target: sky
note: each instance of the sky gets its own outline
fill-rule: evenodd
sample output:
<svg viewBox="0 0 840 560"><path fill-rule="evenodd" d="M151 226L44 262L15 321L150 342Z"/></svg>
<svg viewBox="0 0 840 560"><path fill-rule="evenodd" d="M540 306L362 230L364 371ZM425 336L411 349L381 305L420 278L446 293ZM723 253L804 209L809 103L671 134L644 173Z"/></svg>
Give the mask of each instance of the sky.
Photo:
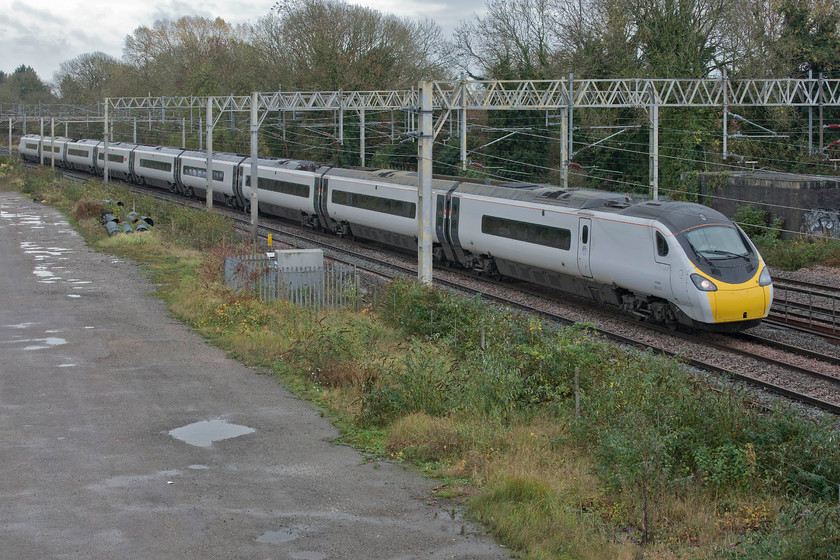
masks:
<svg viewBox="0 0 840 560"><path fill-rule="evenodd" d="M95 0L62 0L58 2L34 2L30 0L0 0L0 70L9 73L22 64L32 67L43 82L50 82L61 63L85 53L101 51L121 60L124 39L142 25L151 27L158 19L177 19L182 16L221 17L230 24L253 22L268 14L275 0L250 1L230 0L191 2L179 0L119 0L115 1ZM473 19L474 14L483 12L486 0L347 0L351 4L360 5L402 17L431 18L440 26L447 37L461 21Z"/></svg>

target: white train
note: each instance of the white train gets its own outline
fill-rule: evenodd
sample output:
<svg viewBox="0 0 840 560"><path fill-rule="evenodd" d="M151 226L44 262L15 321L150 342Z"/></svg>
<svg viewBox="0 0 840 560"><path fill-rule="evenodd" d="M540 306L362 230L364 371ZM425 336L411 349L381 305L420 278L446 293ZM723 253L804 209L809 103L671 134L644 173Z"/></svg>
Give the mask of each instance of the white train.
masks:
<svg viewBox="0 0 840 560"><path fill-rule="evenodd" d="M517 278L620 307L640 319L728 333L758 324L769 312L774 294L770 276L762 257L742 230L723 214L702 205L675 201L650 201L635 203L626 195L532 184L489 185L437 178L433 182L434 259L487 273ZM417 173L404 171L336 168L305 161L259 158L258 163L258 196L261 211L345 236L353 236L411 250L417 250ZM108 150L110 174L127 180L166 188L186 195L205 196L207 165L205 152L112 142ZM76 140L28 135L21 137L19 149L23 159L45 162L101 174L104 166L104 144L96 140ZM251 158L227 153L213 153L213 199L244 210L251 194Z"/></svg>

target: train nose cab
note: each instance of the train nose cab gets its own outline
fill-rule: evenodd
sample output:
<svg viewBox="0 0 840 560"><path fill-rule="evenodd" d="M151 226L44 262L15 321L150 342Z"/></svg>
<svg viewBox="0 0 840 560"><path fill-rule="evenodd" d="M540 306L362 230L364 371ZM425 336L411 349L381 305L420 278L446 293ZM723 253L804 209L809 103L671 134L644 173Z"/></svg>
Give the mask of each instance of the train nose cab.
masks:
<svg viewBox="0 0 840 560"><path fill-rule="evenodd" d="M686 251L694 266L694 272L690 274L691 283L708 297L711 322L718 325L753 322L757 323L767 315L772 304L773 292L769 271L755 248L743 232L735 226L717 224L692 228L681 233L682 240L690 250Z"/></svg>

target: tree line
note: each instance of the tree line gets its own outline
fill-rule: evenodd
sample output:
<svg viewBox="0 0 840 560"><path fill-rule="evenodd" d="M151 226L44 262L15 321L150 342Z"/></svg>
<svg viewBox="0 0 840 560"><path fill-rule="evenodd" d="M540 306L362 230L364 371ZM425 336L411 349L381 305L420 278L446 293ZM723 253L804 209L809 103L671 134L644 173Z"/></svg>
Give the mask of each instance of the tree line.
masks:
<svg viewBox="0 0 840 560"><path fill-rule="evenodd" d="M253 91L382 90L411 88L421 80L455 79L464 74L473 79L563 79L573 72L576 78L699 78L719 76L725 71L732 78L840 76L840 4L833 0L486 0L485 12L459 24L448 39L434 20L402 18L340 0L282 0L255 22L235 25L218 18L188 16L139 27L126 37L121 60L101 52L86 53L63 62L49 85L23 64L10 75L0 73L0 104L51 102L85 105L110 97L135 96L245 95ZM504 131L522 131L482 151L501 175L512 178L539 177L551 179L559 164L556 143L557 131L540 124L546 116L532 112L492 112L471 123L473 142L490 142ZM583 149L577 159L589 177L623 186L643 181L646 175L647 123L637 110L600 112L601 124L636 127L598 151ZM719 150L720 116L709 111L663 111L660 143L674 158L661 160L663 175L705 168L712 154ZM738 148L745 157L773 156L788 162L814 159L800 150L807 142L800 137L765 147L743 142ZM802 110L777 108L752 110L747 120L795 131L807 130ZM412 150L392 145L377 155L379 164L406 165ZM445 144L437 149L442 160L455 163L457 158ZM587 121L585 110L575 122ZM581 134L581 141L598 140Z"/></svg>
<svg viewBox="0 0 840 560"><path fill-rule="evenodd" d="M486 13L461 22L451 38L444 38L440 26L431 19L402 18L340 0L283 0L255 22L235 25L218 18L188 16L139 27L125 39L122 60L101 52L86 53L64 62L49 84L23 64L10 75L0 72L0 103L51 101L82 104L116 96L245 94L252 91L397 89L414 86L420 79L451 79L465 72L474 79L554 79L573 74L588 78L644 77L704 78L726 70L731 77L784 77L840 70L840 4L833 0L486 0Z"/></svg>

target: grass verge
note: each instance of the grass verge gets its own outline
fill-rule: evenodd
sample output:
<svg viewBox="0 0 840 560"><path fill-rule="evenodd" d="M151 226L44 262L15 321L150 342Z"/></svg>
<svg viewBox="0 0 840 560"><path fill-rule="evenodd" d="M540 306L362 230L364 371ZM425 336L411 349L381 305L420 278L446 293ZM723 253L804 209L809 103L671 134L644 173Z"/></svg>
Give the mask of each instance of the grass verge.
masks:
<svg viewBox="0 0 840 560"><path fill-rule="evenodd" d="M408 464L440 480L429 501L463 504L523 559L682 558L838 558L840 523L836 501L840 476L840 451L834 420L804 421L781 404L770 411L753 409L746 394L722 384L719 393L678 363L646 353L629 353L598 341L586 324L560 329L529 317L410 282L397 282L380 291L362 312L318 312L281 303L266 305L247 295L231 293L221 283L221 262L226 253L239 252L230 224L210 213L157 206L156 202L90 182L82 186L60 180L47 169L25 174L15 166L0 166L0 183L59 207L85 236L90 246L136 260L149 270L174 314L241 361L270 371L298 394L317 403L342 430L343 439L381 458ZM119 211L103 199L116 199L159 222L152 233L107 237L98 219L103 208Z"/></svg>

